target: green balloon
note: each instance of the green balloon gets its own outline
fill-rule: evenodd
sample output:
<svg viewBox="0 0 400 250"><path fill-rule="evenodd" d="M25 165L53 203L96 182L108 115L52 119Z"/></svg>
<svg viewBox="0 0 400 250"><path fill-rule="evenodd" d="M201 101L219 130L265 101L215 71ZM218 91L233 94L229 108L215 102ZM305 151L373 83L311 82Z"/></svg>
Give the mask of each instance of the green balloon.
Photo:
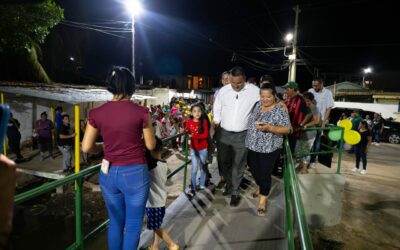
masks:
<svg viewBox="0 0 400 250"><path fill-rule="evenodd" d="M332 130L334 131L330 131L328 134L328 136L331 141L339 141L341 138L341 131L339 130Z"/></svg>

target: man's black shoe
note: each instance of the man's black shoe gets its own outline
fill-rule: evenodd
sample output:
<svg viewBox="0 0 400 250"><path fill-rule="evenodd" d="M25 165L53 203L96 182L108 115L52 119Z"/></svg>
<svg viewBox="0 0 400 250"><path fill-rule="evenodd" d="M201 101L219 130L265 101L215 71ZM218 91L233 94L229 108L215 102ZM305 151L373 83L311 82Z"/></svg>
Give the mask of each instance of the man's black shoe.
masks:
<svg viewBox="0 0 400 250"><path fill-rule="evenodd" d="M223 190L225 186L226 182L225 184L225 181L220 181L216 187L217 190Z"/></svg>
<svg viewBox="0 0 400 250"><path fill-rule="evenodd" d="M239 205L240 201L240 196L238 195L232 195L231 197L230 206L233 207L237 207Z"/></svg>
<svg viewBox="0 0 400 250"><path fill-rule="evenodd" d="M224 196L232 195L231 194L231 190L225 189L222 194Z"/></svg>

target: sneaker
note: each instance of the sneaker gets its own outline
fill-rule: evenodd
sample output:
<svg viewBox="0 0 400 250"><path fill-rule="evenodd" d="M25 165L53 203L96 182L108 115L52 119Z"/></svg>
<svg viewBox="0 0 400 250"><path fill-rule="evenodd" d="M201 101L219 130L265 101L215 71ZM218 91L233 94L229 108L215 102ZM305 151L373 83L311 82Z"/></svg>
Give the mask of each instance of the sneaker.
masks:
<svg viewBox="0 0 400 250"><path fill-rule="evenodd" d="M309 164L310 168L315 169L316 168L316 164L317 163L313 162Z"/></svg>
<svg viewBox="0 0 400 250"><path fill-rule="evenodd" d="M205 188L205 186L199 186L199 190L204 190Z"/></svg>
<svg viewBox="0 0 400 250"><path fill-rule="evenodd" d="M352 171L358 173L359 172L359 168L353 168Z"/></svg>
<svg viewBox="0 0 400 250"><path fill-rule="evenodd" d="M361 173L362 175L366 175L366 170L362 170Z"/></svg>
<svg viewBox="0 0 400 250"><path fill-rule="evenodd" d="M381 144L379 143L375 143L376 146L379 146Z"/></svg>

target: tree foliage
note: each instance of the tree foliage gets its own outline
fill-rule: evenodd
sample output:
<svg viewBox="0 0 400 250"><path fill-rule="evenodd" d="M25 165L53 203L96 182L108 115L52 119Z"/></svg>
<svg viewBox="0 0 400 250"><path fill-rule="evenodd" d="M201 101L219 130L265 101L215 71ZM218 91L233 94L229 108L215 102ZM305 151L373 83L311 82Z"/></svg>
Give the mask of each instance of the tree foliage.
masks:
<svg viewBox="0 0 400 250"><path fill-rule="evenodd" d="M21 1L11 0L0 5L0 53L11 54L23 54L27 52L29 54L34 44L40 44L44 43L46 36L50 33L50 29L59 23L63 18L63 9L56 5L53 0L27 1Z"/></svg>

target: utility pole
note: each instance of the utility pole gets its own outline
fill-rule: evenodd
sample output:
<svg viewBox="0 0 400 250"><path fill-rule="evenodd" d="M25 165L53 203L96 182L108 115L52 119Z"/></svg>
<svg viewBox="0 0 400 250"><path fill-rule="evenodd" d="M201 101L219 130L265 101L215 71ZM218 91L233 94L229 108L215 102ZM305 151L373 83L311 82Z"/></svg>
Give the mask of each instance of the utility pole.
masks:
<svg viewBox="0 0 400 250"><path fill-rule="evenodd" d="M296 65L297 51L297 47L298 27L298 18L299 14L301 11L298 4L296 6L294 9L296 13L295 20L295 28L293 37L292 50L292 55L289 56L290 63L289 64L289 75L288 80L292 82L295 82L296 80Z"/></svg>

